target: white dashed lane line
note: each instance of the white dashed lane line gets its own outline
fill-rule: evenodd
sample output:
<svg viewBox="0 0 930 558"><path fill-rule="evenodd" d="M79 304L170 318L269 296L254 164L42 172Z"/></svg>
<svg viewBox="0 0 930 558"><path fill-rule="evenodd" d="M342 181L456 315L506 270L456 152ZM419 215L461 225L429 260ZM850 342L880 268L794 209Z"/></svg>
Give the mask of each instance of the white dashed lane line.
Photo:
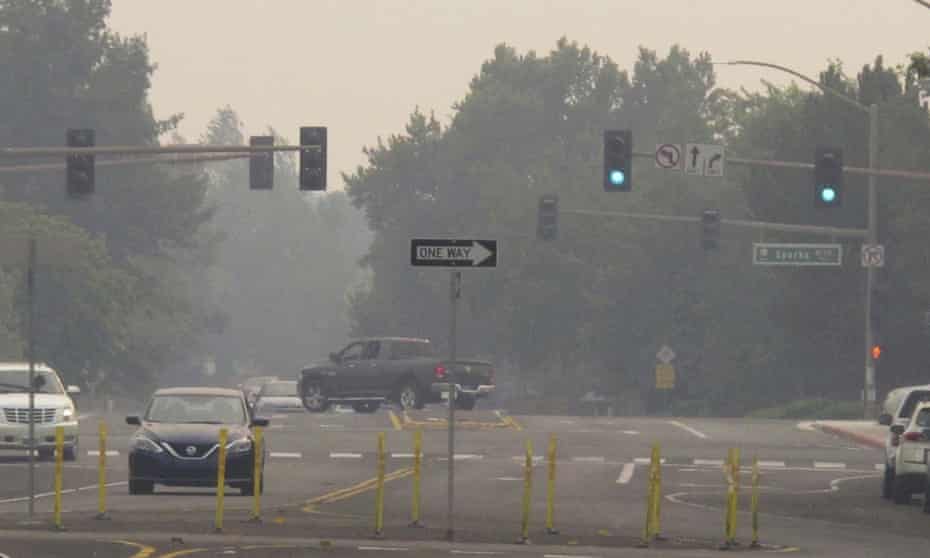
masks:
<svg viewBox="0 0 930 558"><path fill-rule="evenodd" d="M364 456L362 453L344 452L330 452L330 458L335 459L360 459Z"/></svg>
<svg viewBox="0 0 930 558"><path fill-rule="evenodd" d="M760 468L785 468L787 464L783 461L763 461L759 460L758 464Z"/></svg>
<svg viewBox="0 0 930 558"><path fill-rule="evenodd" d="M302 454L295 452L269 452L269 457L274 458L297 459L302 458Z"/></svg>
<svg viewBox="0 0 930 558"><path fill-rule="evenodd" d="M844 463L830 462L826 462L814 461L814 469L846 469L846 464Z"/></svg>
<svg viewBox="0 0 930 558"><path fill-rule="evenodd" d="M120 455L120 452L116 450L106 450L105 455L108 457L116 457ZM98 450L89 450L86 455L93 457L99 457L100 453Z"/></svg>
<svg viewBox="0 0 930 558"><path fill-rule="evenodd" d="M577 463L596 463L601 464L605 463L606 459L604 457L586 456L582 456L578 457L572 457L570 461Z"/></svg>
<svg viewBox="0 0 930 558"><path fill-rule="evenodd" d="M393 547L371 546L359 546L358 549L360 551L365 551L388 552L406 552L410 550L406 547Z"/></svg>
<svg viewBox="0 0 930 558"><path fill-rule="evenodd" d="M722 466L725 462L721 459L693 459L693 465L698 466Z"/></svg>

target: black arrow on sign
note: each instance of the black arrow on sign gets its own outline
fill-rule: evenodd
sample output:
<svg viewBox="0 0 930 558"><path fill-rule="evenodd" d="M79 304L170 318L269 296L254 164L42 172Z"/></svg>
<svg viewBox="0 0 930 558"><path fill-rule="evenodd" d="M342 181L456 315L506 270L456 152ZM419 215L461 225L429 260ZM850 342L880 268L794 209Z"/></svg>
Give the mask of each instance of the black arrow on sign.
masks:
<svg viewBox="0 0 930 558"><path fill-rule="evenodd" d="M700 151L697 146L694 146L691 151L692 159L692 163L691 167L696 169L697 165L697 160L698 156L700 153Z"/></svg>
<svg viewBox="0 0 930 558"><path fill-rule="evenodd" d="M719 152L709 159L708 163L708 167L709 169L713 169L714 165L717 161L721 160L722 156Z"/></svg>

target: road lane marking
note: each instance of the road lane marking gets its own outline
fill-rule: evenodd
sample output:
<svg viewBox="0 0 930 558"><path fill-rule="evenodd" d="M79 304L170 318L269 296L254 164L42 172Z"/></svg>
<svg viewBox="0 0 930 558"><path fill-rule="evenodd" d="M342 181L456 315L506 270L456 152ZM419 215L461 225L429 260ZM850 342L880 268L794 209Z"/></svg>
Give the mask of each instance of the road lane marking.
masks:
<svg viewBox="0 0 930 558"><path fill-rule="evenodd" d="M138 552L129 558L148 558L156 552L156 548L139 543L123 540L116 540L115 543L121 544L133 547L139 550Z"/></svg>
<svg viewBox="0 0 930 558"><path fill-rule="evenodd" d="M724 461L719 459L693 459L693 466L722 466L724 463Z"/></svg>
<svg viewBox="0 0 930 558"><path fill-rule="evenodd" d="M449 554L458 555L467 555L484 556L497 555L501 554L500 552L488 551L478 551L464 550L452 549Z"/></svg>
<svg viewBox="0 0 930 558"><path fill-rule="evenodd" d="M518 477L498 477L494 480L501 481L509 482L516 481L522 481L525 479Z"/></svg>
<svg viewBox="0 0 930 558"><path fill-rule="evenodd" d="M269 452L269 457L274 458L285 458L298 459L302 458L302 453L296 452Z"/></svg>
<svg viewBox="0 0 930 558"><path fill-rule="evenodd" d="M607 460L601 456L580 456L578 457L572 457L571 460L572 462L583 463L603 463Z"/></svg>
<svg viewBox="0 0 930 558"><path fill-rule="evenodd" d="M178 558L183 556L200 553L209 551L211 549L205 548L194 548L190 549L180 550L166 554L162 554L157 558Z"/></svg>
<svg viewBox="0 0 930 558"><path fill-rule="evenodd" d="M628 484L631 480L634 474L635 470L635 463L626 463L623 467L619 476L616 482L618 484Z"/></svg>
<svg viewBox="0 0 930 558"><path fill-rule="evenodd" d="M454 460L458 461L461 460L480 460L484 459L484 455L478 454L454 454ZM439 459L439 461L448 461L448 457L444 457Z"/></svg>
<svg viewBox="0 0 930 558"><path fill-rule="evenodd" d="M883 471L885 467L885 464L875 464L875 470L879 471Z"/></svg>
<svg viewBox="0 0 930 558"><path fill-rule="evenodd" d="M803 431L810 432L818 432L815 426L815 422L804 421L806 422L800 422L796 424L796 428Z"/></svg>
<svg viewBox="0 0 930 558"><path fill-rule="evenodd" d="M412 459L416 456L415 455L411 453L393 453L392 452L391 457L395 459Z"/></svg>
<svg viewBox="0 0 930 558"><path fill-rule="evenodd" d="M360 453L346 452L330 452L329 456L332 459L361 459L364 455Z"/></svg>
<svg viewBox="0 0 930 558"><path fill-rule="evenodd" d="M639 431L633 430L623 430L622 432L623 434L632 435L638 435L640 434Z"/></svg>
<svg viewBox="0 0 930 558"><path fill-rule="evenodd" d="M783 461L759 461L758 464L760 468L785 468L787 464Z"/></svg>
<svg viewBox="0 0 930 558"><path fill-rule="evenodd" d="M333 491L306 501L302 511L310 513L316 505L332 503L344 500L377 488L378 478L372 478L351 486ZM407 467L388 474L384 477L385 482L401 479L413 474L414 468Z"/></svg>
<svg viewBox="0 0 930 558"><path fill-rule="evenodd" d="M632 461L636 464L643 465L647 465L651 464L651 458L647 457L637 457ZM666 458L660 458L660 464L666 464Z"/></svg>
<svg viewBox="0 0 930 558"><path fill-rule="evenodd" d="M553 554L544 554L543 558L596 558L598 557L587 555L575 555Z"/></svg>
<svg viewBox="0 0 930 558"><path fill-rule="evenodd" d="M320 428L329 429L344 429L346 425L336 424L320 424L319 426Z"/></svg>
<svg viewBox="0 0 930 558"><path fill-rule="evenodd" d="M389 410L388 412L390 420L395 430L403 430L403 426L400 420L397 415L392 411L394 410Z"/></svg>
<svg viewBox="0 0 930 558"><path fill-rule="evenodd" d="M116 457L120 455L120 452L116 450L106 450L105 454L108 457ZM93 457L99 457L99 450L88 450L86 455Z"/></svg>
<svg viewBox="0 0 930 558"><path fill-rule="evenodd" d="M77 488L63 490L61 494L68 494L90 490L95 490L99 488L99 485L96 484ZM28 495L23 497L17 497L0 500L0 504L16 503L30 500ZM44 492L35 494L35 499L45 498L54 496L55 492ZM111 487L127 485L128 481L120 481L118 482L108 483L103 486L107 487Z"/></svg>
<svg viewBox="0 0 930 558"><path fill-rule="evenodd" d="M385 551L389 552L394 551L409 551L408 547L392 547L370 546L358 546L358 551Z"/></svg>
<svg viewBox="0 0 930 558"><path fill-rule="evenodd" d="M697 437L703 439L707 439L710 437L708 435L692 427L678 421L671 420L673 421L667 421L668 423L673 425L684 430Z"/></svg>
<svg viewBox="0 0 930 558"><path fill-rule="evenodd" d="M814 461L814 469L846 469L846 463L828 462L824 462Z"/></svg>

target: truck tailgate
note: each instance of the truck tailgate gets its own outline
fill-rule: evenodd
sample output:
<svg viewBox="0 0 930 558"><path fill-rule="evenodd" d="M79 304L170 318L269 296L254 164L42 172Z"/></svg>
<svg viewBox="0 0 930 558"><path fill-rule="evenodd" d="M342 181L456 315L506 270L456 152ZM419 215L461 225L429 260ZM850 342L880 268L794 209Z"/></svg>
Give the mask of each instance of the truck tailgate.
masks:
<svg viewBox="0 0 930 558"><path fill-rule="evenodd" d="M473 388L479 385L493 385L493 369L491 363L486 361L468 360L458 360L453 364L449 362L444 362L443 365L454 382L464 387Z"/></svg>

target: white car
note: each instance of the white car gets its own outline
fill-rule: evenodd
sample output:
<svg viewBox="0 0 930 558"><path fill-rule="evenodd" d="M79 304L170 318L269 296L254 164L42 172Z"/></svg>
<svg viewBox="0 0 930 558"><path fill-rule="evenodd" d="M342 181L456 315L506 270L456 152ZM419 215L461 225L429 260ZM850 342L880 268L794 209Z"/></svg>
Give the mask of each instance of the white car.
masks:
<svg viewBox="0 0 930 558"><path fill-rule="evenodd" d="M906 504L910 502L912 494L923 492L927 484L927 474L928 452L930 452L930 402L922 402L917 405L911 418L906 426L898 424L891 427L892 433L900 437L895 454L895 474L892 492L894 502L898 504Z"/></svg>
<svg viewBox="0 0 930 558"><path fill-rule="evenodd" d="M64 444L63 459L71 461L76 459L79 444L78 423L75 406L70 395L80 393L79 387L71 386L65 389L56 371L45 365L35 365L36 386L34 400L35 445L41 458L48 458L54 455L56 426L64 427ZM27 450L29 446L29 364L22 362L0 362L0 450Z"/></svg>
<svg viewBox="0 0 930 558"><path fill-rule="evenodd" d="M287 412L304 412L303 402L298 395L297 381L271 381L263 385L257 396L254 406L255 414L263 414Z"/></svg>
<svg viewBox="0 0 930 558"><path fill-rule="evenodd" d="M878 422L883 425L891 427L900 425L906 429L911 420L918 405L923 402L930 401L930 385L917 385L896 388L889 392L883 404L883 411ZM882 485L882 497L889 499L893 498L895 488L897 454L901 441L901 436L890 429L885 444L885 462L884 477ZM905 480L898 483L904 488Z"/></svg>

